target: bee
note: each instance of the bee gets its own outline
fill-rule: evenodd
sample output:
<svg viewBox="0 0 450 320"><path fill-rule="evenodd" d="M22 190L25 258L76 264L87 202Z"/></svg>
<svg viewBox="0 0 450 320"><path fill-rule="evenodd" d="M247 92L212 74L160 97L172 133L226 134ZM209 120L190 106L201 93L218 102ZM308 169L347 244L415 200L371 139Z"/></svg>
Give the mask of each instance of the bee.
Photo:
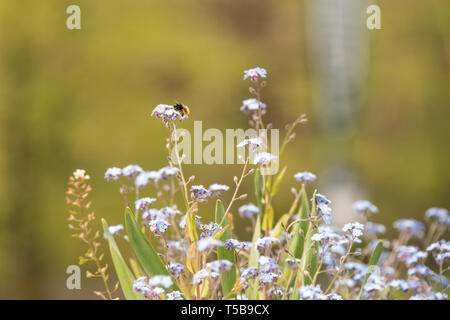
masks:
<svg viewBox="0 0 450 320"><path fill-rule="evenodd" d="M177 112L179 112L182 117L189 115L190 111L190 109L185 105L180 103L176 103L173 107Z"/></svg>

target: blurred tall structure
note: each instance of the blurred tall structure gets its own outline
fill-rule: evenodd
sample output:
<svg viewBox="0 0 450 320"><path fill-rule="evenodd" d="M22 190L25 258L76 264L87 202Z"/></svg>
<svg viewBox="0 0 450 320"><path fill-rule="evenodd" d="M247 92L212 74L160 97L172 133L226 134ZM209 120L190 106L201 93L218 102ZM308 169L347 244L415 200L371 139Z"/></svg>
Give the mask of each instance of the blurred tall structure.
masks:
<svg viewBox="0 0 450 320"><path fill-rule="evenodd" d="M322 185L327 187L322 191L332 199L335 216L334 223L341 224L351 219L351 203L361 196L356 182L351 160L353 132L358 121L358 113L363 103L366 76L368 68L368 33L366 27L366 9L371 2L364 0L306 0L305 5L308 55L313 71L315 93L314 98L317 111L315 117L319 119L324 135L321 158L323 160Z"/></svg>

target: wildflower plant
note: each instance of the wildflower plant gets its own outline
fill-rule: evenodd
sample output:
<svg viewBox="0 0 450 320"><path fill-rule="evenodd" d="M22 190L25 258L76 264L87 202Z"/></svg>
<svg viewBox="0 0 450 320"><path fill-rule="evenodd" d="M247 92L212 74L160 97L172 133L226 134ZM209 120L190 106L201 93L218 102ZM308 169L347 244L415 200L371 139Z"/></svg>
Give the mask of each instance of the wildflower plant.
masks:
<svg viewBox="0 0 450 320"><path fill-rule="evenodd" d="M449 242L442 238L448 230L450 220L446 209L432 208L426 212L427 227L424 223L411 219L400 219L392 225L398 232L398 238L391 241L383 238L387 227L370 221L372 216L382 214L377 206L366 200L357 200L352 209L361 215L359 221L351 222L339 229L332 225L333 202L312 187L317 177L314 173L302 170L291 178L293 199L288 212L276 216L273 204L282 185L286 183L286 167L274 175L262 174L270 161L281 161L285 148L295 137L295 128L308 120L304 114L288 125L278 154L271 154L265 147L260 131L273 128L263 120L268 107L261 101L262 91L267 85L267 70L258 67L244 71L244 80L250 82L250 98L244 100L240 109L249 119L249 124L256 132L256 136L240 141L236 147L247 149L241 172L230 181L210 185L194 184L194 176L187 176L183 166L184 155L180 153L179 143L184 137L178 133L178 126L188 118L169 105L161 104L155 107L151 114L155 121L161 121L168 131L166 142L168 165L158 170L146 170L138 165L130 165L124 168L113 167L106 170L105 180L118 184L125 208L124 225L110 226L102 218L103 230L122 291L125 299L156 299L169 300L192 299L266 299L289 300L396 299L447 299L449 287L448 278ZM101 297L113 299L108 284L107 266L101 267L102 255L98 257L101 237L99 232L92 236L90 227L95 218L93 214L84 215L91 203L85 203L90 187L85 172L78 171L69 179L68 203L78 209L70 213L70 228L76 231L75 236L86 243L90 249L79 261L92 260L97 264L97 272L89 274L103 278L107 292ZM250 242L236 239L234 227L237 222L251 223L252 237ZM214 221L204 221L200 216L205 202L214 200L215 204ZM245 179L253 179L255 193L249 196L240 190ZM130 251L119 251L118 241L129 243Z"/></svg>

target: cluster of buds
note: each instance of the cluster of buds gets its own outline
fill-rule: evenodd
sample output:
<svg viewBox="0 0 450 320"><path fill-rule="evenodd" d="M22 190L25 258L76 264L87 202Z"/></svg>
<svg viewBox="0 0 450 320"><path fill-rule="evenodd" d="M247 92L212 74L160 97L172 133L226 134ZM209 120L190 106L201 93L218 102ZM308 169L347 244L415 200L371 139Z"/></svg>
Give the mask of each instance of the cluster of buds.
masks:
<svg viewBox="0 0 450 320"><path fill-rule="evenodd" d="M95 214L90 211L91 203L88 199L89 193L92 189L88 182L90 179L85 170L78 169L70 176L66 193L66 203L71 206L68 219L70 229L74 232L72 236L79 239L87 245L88 249L83 255L79 257L79 266L91 261L95 263L96 267L94 272L86 270L86 278L102 278L105 283L106 292L94 291L95 294L105 299L112 299L112 294L118 287L118 282L113 291L110 290L107 282L108 276L107 274L108 264L102 265L103 254L99 252L101 234L99 230L94 232L90 224L95 220Z"/></svg>

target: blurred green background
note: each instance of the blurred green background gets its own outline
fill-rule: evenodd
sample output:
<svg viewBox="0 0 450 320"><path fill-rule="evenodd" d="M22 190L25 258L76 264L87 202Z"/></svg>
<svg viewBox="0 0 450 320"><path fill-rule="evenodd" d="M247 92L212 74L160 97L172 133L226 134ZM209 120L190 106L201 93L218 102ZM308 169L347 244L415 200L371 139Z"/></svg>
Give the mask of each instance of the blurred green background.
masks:
<svg viewBox="0 0 450 320"><path fill-rule="evenodd" d="M446 0L420 1L285 0L115 1L60 0L36 1L0 1L0 282L0 298L72 299L94 297L89 287L97 283L83 278L81 291L65 289L66 267L75 263L85 247L70 236L66 220L68 213L64 194L68 178L76 168L85 168L91 176L93 208L97 215L106 217L110 224L122 223L123 204L116 185L108 183L102 178L107 167L139 163L145 169L157 169L165 165L166 153L164 142L166 131L160 122L148 116L158 103L183 102L190 106L192 115L182 126L190 129L194 120L203 120L203 128L246 128L248 119L239 111L241 100L249 97L248 82L242 81L242 70L259 65L268 70L268 84L263 93L263 101L269 106L266 120L281 128L302 112L308 115L309 123L301 126L282 163L289 167L283 191L274 202L277 216L286 211L293 196L287 191L296 184L291 174L308 169L320 175L316 187L336 203L337 224L351 218L351 201L366 197L381 209L376 221L387 224L392 236L391 223L400 217L422 218L425 210L432 206L449 207L450 162L449 139L450 92L449 81L450 45L450 2ZM232 185L232 177L239 172L240 166L186 166L187 176L196 175L196 183L207 185L215 182ZM368 31L365 26L367 4L380 4L382 30ZM66 6L77 3L81 8L82 30L66 29ZM213 215L211 201L201 212L207 222ZM239 232L246 239L244 221L237 219ZM245 191L252 195L251 183L246 183Z"/></svg>

